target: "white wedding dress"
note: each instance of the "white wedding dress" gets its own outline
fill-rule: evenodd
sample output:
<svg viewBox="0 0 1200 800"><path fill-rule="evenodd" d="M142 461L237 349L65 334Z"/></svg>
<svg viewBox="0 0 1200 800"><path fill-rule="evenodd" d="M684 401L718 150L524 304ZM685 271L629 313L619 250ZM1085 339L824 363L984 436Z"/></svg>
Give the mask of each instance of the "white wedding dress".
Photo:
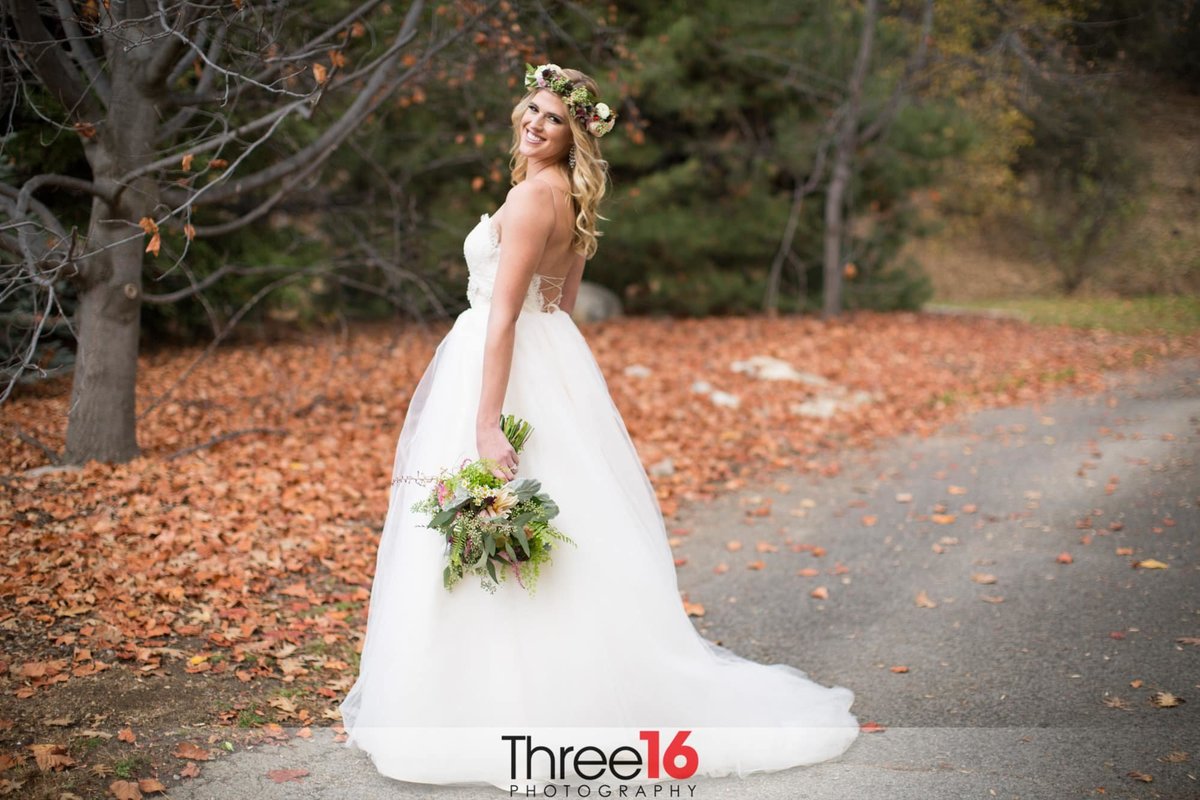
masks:
<svg viewBox="0 0 1200 800"><path fill-rule="evenodd" d="M518 319L509 381L502 411L528 420L534 428L520 455L518 478L536 478L561 509L553 522L577 544L558 544L531 597L510 574L493 595L470 576L448 591L443 586L444 541L411 506L429 491L432 484L394 480L377 558L358 678L340 706L349 746L366 750L380 774L405 781L434 784L477 784L537 793L552 783L562 798L565 784L636 784L773 771L835 758L849 747L859 733L851 689L818 685L793 665L750 662L700 636L682 606L673 558L656 496L594 356L569 314L559 309L555 290L543 297L543 276L534 275ZM475 427L490 297L499 263L500 241L487 213L464 240L470 306L457 317L415 389L396 447L393 478L427 477L476 458ZM575 753L591 744L607 758L620 747L617 768L573 770ZM679 731L690 731L681 743L694 749L696 763L679 757L673 775L662 769L663 755ZM658 730L658 771L650 771L651 743L640 732ZM596 763L596 751L587 751L584 764Z"/></svg>

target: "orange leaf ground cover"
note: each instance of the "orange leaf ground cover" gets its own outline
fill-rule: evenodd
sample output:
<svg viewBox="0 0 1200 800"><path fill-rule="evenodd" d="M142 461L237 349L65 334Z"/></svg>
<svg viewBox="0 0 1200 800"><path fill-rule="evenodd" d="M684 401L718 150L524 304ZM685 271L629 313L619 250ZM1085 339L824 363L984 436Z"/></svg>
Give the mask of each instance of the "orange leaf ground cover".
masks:
<svg viewBox="0 0 1200 800"><path fill-rule="evenodd" d="M0 522L7 547L0 565L0 625L23 632L20 645L4 654L9 693L20 697L125 662L131 670L155 673L164 657L181 660L189 672L233 672L239 679L317 680L331 700L348 688L365 614L379 531L385 514L395 444L412 391L449 323L362 327L345 336L319 334L301 343L223 348L192 367L202 348L153 352L140 358L139 415L182 376L187 378L139 421L140 458L125 464L90 463L82 470L25 477L20 472L46 464L45 453L10 434L0 443L7 475L0 483ZM839 452L903 433L926 433L973 408L1033 401L1065 387L1098 390L1101 370L1134 366L1156 358L1196 353L1200 337L1134 336L1033 327L1016 321L858 312L830 322L813 318L623 319L583 327L647 468L670 457L675 467L651 478L668 519L680 503L751 484L778 470L836 472ZM846 388L877 393L875 400L826 418L799 416L790 409L821 391L806 382L765 380L731 369L731 361L769 355ZM66 382L9 399L4 419L59 449L65 434L70 384ZM248 428L279 429L232 438L169 460L170 455L224 433ZM697 379L740 399L735 408L691 388Z"/></svg>

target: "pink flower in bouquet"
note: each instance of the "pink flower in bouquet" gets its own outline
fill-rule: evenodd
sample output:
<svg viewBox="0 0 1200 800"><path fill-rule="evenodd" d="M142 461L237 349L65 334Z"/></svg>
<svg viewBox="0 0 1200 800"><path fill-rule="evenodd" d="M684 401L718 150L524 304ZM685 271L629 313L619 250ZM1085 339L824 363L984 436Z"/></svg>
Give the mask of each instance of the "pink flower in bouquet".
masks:
<svg viewBox="0 0 1200 800"><path fill-rule="evenodd" d="M445 481L439 481L437 485L437 501L439 505L444 505L445 501L449 496L449 489Z"/></svg>

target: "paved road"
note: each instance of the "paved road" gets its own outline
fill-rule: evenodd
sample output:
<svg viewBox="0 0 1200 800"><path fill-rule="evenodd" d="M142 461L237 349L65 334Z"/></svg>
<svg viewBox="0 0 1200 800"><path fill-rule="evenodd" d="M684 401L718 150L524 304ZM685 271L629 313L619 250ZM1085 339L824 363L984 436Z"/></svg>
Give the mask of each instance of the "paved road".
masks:
<svg viewBox="0 0 1200 800"><path fill-rule="evenodd" d="M1200 798L1200 647L1176 639L1200 636L1200 479L1200 358L1162 364L1153 371L1110 375L1108 391L1084 397L1061 396L1047 405L982 411L928 438L902 437L869 452L844 453L842 473L833 479L795 477L684 509L674 527L690 529L678 544L680 588L706 608L699 629L748 658L796 665L821 683L848 686L856 691L855 714L887 729L861 736L844 756L832 762L767 775L697 782L695 791L645 797L963 800L967 798ZM307 741L248 750L205 765L202 777L171 787L171 798L337 799L505 797L505 791L413 785L379 777L366 755L337 746L326 728ZM310 771L301 781L277 784L265 777L268 770L299 767ZM1160 690L1184 699L1175 707L1157 708L1151 700ZM1133 568L1132 562L1154 559L1166 569ZM812 544L826 549L820 557L790 544ZM815 586L826 586L827 600L809 596ZM934 607L922 607L914 600L921 591ZM725 547L734 538L744 543L736 553ZM748 514L770 502L770 515ZM809 567L821 570L816 577L796 575ZM779 548L759 553L759 540Z"/></svg>

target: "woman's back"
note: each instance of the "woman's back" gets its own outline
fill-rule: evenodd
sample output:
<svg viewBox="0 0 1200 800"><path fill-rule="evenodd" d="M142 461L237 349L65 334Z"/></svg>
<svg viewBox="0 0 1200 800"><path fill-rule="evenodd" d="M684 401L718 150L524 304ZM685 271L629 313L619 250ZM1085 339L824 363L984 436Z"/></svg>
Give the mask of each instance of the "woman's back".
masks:
<svg viewBox="0 0 1200 800"><path fill-rule="evenodd" d="M582 256L573 250L575 217L575 206L563 179L558 176L539 177L529 179L548 186L554 223L548 238L541 258L533 270L536 275L540 275L544 301L548 304L557 305L562 301L566 282L577 263L582 261ZM501 248L504 246L504 230L507 201L492 218L496 226Z"/></svg>

